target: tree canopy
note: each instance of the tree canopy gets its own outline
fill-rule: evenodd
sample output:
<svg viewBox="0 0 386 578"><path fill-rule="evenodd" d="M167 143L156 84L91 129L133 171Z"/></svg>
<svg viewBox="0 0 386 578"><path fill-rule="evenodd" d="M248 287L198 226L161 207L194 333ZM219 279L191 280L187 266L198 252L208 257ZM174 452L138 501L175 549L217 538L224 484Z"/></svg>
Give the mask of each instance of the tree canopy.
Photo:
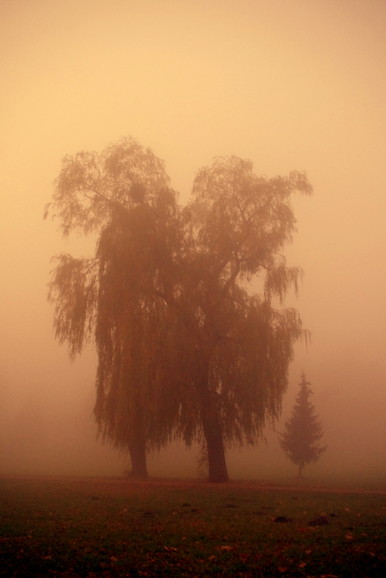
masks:
<svg viewBox="0 0 386 578"><path fill-rule="evenodd" d="M326 447L323 447L318 444L323 435L321 424L310 401L312 390L303 373L301 378L300 387L290 419L285 424L285 428L280 437L280 443L282 448L290 460L298 466L298 476L301 477L303 469L305 465L319 460L321 453L325 451Z"/></svg>
<svg viewBox="0 0 386 578"><path fill-rule="evenodd" d="M199 171L194 181L191 200L185 207L179 205L162 163L153 153L130 138L109 147L101 154L84 152L65 158L47 214L58 217L64 236L74 231L97 234L97 247L92 260L59 255L51 280L49 296L55 307L54 323L57 339L68 342L71 356L80 353L87 338L95 341L98 357L95 415L102 437L130 451L134 474L146 475L146 449L163 445L173 438L183 439L188 445L195 441L205 443L208 459L209 479L222 482L228 478L224 449L231 444L255 443L267 420L275 420L280 413L282 396L287 386L287 369L293 355L293 345L303 334L299 312L284 307L285 295L291 287L297 290L301 269L288 266L282 252L295 230L295 219L289 199L294 192L311 193L311 187L304 173L293 172L287 177L266 178L255 175L251 162L234 157L221 157Z"/></svg>

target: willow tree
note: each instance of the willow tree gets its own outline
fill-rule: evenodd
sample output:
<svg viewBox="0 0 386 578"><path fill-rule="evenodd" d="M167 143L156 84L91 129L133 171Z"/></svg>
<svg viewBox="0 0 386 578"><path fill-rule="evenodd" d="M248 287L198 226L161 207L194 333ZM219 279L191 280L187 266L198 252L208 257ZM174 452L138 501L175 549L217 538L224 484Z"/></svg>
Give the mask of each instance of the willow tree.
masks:
<svg viewBox="0 0 386 578"><path fill-rule="evenodd" d="M186 394L181 400L183 420L180 424L180 434L188 442L192 439L203 440L208 462L209 480L224 481L228 479L225 450L231 444L252 444L258 439L267 420L274 420L279 416L282 397L287 385L287 370L293 355L293 345L303 334L301 319L296 310L284 307L285 296L292 286L296 291L301 269L287 266L282 252L295 230L295 218L289 201L293 192L311 193L311 188L304 174L293 171L288 178L265 179L254 174L251 162L231 157L217 159L212 165L199 170L193 185L193 199L184 211L186 252L182 269L181 291L175 298L182 318L189 329L186 342L191 365L186 384Z"/></svg>
<svg viewBox="0 0 386 578"><path fill-rule="evenodd" d="M52 204L48 206L47 213L59 218L64 236L77 232L96 235L97 242L94 257L86 259L63 255L57 257L49 289L49 300L55 304L54 324L56 335L60 342L68 342L71 356L79 354L87 340L95 342L98 361L96 384L97 395L94 413L102 438L130 452L133 476L143 477L147 476L146 449L166 443L172 434L177 407L175 396L168 394L168 388L172 387L176 345L172 341L177 337L166 302L157 293L160 287L168 284L172 266L172 255L176 242L177 204L162 162L149 150L130 139L126 139L101 153L80 153L64 159L62 169L57 180Z"/></svg>

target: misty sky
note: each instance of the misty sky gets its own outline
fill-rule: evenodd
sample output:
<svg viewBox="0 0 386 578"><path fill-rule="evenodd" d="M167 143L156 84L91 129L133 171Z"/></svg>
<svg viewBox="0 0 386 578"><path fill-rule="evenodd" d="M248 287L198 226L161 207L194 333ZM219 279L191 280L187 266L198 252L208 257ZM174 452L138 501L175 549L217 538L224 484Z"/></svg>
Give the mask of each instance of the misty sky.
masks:
<svg viewBox="0 0 386 578"><path fill-rule="evenodd" d="M290 263L304 267L304 281L296 304L312 337L311 345L298 344L290 373L289 391L284 400L284 418L290 411L302 370L313 385L313 399L324 426L328 451L323 456L323 465L328 473L338 473L342 464L353 470L385 471L386 346L386 106L386 1L377 0L69 0L57 3L51 0L1 0L0 5L0 189L1 193L0 230L1 286L0 313L0 473L38 471L39 467L59 471L67 459L67 471L92 471L92 456L120 474L115 455L96 446L91 414L94 401L93 384L95 361L92 351L70 364L66 350L53 341L52 310L46 300L51 256L64 250L82 254L91 248L81 238L65 242L57 231L57 223L43 221L44 204L50 200L63 156L83 150L99 150L129 134L164 159L174 188L180 192L180 201L187 200L195 172L218 155L235 155L253 160L255 171L268 176L285 175L292 169L305 170L314 188L314 196L294 200L299 232L287 254ZM272 455L285 462L273 442Z"/></svg>

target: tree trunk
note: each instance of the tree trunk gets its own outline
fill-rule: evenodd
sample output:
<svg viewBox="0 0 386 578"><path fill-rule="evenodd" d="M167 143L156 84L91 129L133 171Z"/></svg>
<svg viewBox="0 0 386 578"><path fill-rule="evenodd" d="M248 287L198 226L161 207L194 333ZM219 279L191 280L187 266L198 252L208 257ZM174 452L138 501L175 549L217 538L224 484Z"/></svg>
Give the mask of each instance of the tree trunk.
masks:
<svg viewBox="0 0 386 578"><path fill-rule="evenodd" d="M225 482L229 480L226 463L222 429L218 413L216 394L210 391L208 386L209 372L209 355L205 355L203 351L204 348L200 348L196 366L198 378L197 380L202 426L206 443L208 464L208 482Z"/></svg>
<svg viewBox="0 0 386 578"><path fill-rule="evenodd" d="M303 464L301 463L299 463L298 472L298 478L302 478L302 474Z"/></svg>
<svg viewBox="0 0 386 578"><path fill-rule="evenodd" d="M225 482L229 480L226 462L222 431L214 408L207 407L203 419L203 428L207 446L208 468L208 481L213 482Z"/></svg>
<svg viewBox="0 0 386 578"><path fill-rule="evenodd" d="M132 467L130 475L132 478L139 479L145 479L148 477L147 466L146 449L146 445L144 441L140 440L132 440L129 445L129 450L131 461L131 467Z"/></svg>

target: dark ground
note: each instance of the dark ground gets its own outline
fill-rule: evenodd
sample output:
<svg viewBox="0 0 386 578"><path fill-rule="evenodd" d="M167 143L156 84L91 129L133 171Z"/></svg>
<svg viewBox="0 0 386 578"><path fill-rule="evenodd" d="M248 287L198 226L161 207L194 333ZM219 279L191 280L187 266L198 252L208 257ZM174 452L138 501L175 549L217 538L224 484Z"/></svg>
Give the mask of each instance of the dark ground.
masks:
<svg viewBox="0 0 386 578"><path fill-rule="evenodd" d="M278 486L267 483L251 482L212 484L201 481L152 480L140 483L120 478L4 478L0 479L0 576L233 576L252 577L291 576L314 577L369 577L386 575L386 492L381 490L317 488L306 485Z"/></svg>

